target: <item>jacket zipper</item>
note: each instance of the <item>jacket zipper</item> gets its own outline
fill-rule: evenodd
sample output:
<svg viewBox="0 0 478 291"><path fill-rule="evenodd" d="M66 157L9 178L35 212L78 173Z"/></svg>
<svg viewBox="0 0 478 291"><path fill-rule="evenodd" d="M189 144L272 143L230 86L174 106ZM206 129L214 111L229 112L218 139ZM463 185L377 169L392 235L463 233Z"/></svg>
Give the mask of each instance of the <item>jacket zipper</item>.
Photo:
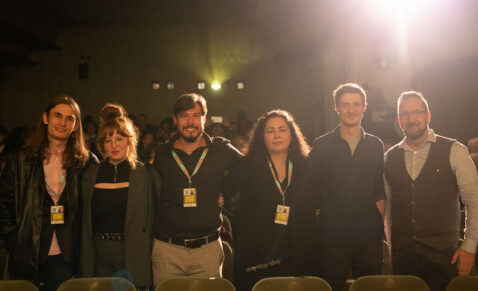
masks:
<svg viewBox="0 0 478 291"><path fill-rule="evenodd" d="M114 181L116 184L117 170L117 165L115 165L114 168L115 168Z"/></svg>

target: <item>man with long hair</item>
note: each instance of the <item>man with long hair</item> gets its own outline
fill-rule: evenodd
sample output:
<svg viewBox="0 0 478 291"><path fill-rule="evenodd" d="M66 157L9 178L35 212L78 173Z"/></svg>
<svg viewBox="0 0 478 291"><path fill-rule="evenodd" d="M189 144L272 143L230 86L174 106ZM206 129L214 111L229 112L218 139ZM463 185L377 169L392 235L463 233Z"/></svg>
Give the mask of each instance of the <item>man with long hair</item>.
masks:
<svg viewBox="0 0 478 291"><path fill-rule="evenodd" d="M98 162L96 157L88 152L84 140L79 106L71 97L62 96L53 100L45 109L41 115L32 144L13 153L8 157L6 166L0 180L0 213L1 233L10 253L10 271L13 278L30 280L40 286L41 290L56 290L59 285L73 275L77 259L79 236L78 222L79 208L79 193L78 188L79 176L88 163Z"/></svg>

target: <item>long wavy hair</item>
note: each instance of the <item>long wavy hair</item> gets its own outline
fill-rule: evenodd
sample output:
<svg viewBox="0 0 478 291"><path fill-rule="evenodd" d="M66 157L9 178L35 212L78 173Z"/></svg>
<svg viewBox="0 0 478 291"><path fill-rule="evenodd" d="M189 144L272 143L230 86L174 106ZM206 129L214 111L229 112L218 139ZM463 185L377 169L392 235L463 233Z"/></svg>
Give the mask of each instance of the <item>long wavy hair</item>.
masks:
<svg viewBox="0 0 478 291"><path fill-rule="evenodd" d="M62 157L63 167L68 168L72 167L76 168L83 167L86 163L89 157L89 153L83 136L83 130L81 122L81 112L79 106L74 99L68 96L60 96L50 102L42 113L34 134L31 145L27 149L27 157L36 158L41 158L42 160L49 159L49 154L48 150L49 144L47 128L48 127L43 121L43 115L46 114L48 118L51 110L51 109L60 104L70 105L75 114L77 130L71 134L68 140Z"/></svg>
<svg viewBox="0 0 478 291"><path fill-rule="evenodd" d="M100 153L106 160L107 154L104 147L104 143L107 136L112 136L115 131L119 134L127 138L128 142L128 146L127 159L132 169L136 169L136 161L138 157L137 152L137 148L139 132L137 128L129 117L124 107L118 104L108 103L101 109L100 118L100 124L98 132L97 147Z"/></svg>
<svg viewBox="0 0 478 291"><path fill-rule="evenodd" d="M289 146L289 158L293 160L304 160L307 158L310 151L310 147L296 122L291 114L284 110L272 110L259 117L254 126L252 131L250 140L247 151L246 158L251 158L259 156L263 156L268 153L268 151L264 141L265 126L268 120L275 117L280 117L284 119L288 125L291 133L291 142Z"/></svg>

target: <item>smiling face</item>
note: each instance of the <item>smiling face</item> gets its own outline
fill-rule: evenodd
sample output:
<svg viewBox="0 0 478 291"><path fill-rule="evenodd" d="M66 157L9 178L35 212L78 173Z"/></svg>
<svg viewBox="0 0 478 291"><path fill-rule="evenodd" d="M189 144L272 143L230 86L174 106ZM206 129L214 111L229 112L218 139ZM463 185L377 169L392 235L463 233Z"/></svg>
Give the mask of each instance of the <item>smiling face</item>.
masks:
<svg viewBox="0 0 478 291"><path fill-rule="evenodd" d="M58 104L51 109L48 114L45 112L42 117L43 123L47 125L47 129L48 139L50 140L52 139L62 141L66 141L71 135L74 132L78 129L78 121L75 113L73 109L70 105L62 104Z"/></svg>
<svg viewBox="0 0 478 291"><path fill-rule="evenodd" d="M269 153L283 153L288 151L292 138L290 129L285 119L281 117L273 117L268 119L265 125L264 136L264 142Z"/></svg>
<svg viewBox="0 0 478 291"><path fill-rule="evenodd" d="M205 118L202 114L203 114L200 106L196 103L193 108L183 111L179 113L175 116L173 118L176 125L181 138L185 141L190 143L194 143L204 132Z"/></svg>
<svg viewBox="0 0 478 291"><path fill-rule="evenodd" d="M120 134L115 130L111 133L106 135L103 146L109 161L111 163L115 165L127 159L128 155L129 147L128 137L126 137Z"/></svg>
<svg viewBox="0 0 478 291"><path fill-rule="evenodd" d="M399 109L399 123L401 128L405 134L408 139L413 140L419 139L428 133L428 126L430 122L431 115L430 115L422 101L418 98L407 98L401 102Z"/></svg>
<svg viewBox="0 0 478 291"><path fill-rule="evenodd" d="M366 110L366 106L363 101L361 95L357 93L346 93L341 96L337 106L335 107L335 111L338 113L340 120L341 125L348 127L360 126L364 111Z"/></svg>

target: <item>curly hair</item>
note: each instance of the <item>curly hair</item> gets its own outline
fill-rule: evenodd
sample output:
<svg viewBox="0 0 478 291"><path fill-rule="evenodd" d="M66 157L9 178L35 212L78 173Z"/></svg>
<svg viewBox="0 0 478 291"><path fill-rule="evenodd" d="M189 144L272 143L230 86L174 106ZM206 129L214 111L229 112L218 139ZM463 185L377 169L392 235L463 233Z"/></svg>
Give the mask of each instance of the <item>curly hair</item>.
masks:
<svg viewBox="0 0 478 291"><path fill-rule="evenodd" d="M280 117L284 119L288 125L291 133L291 142L289 146L289 152L291 160L302 159L306 159L310 151L310 147L296 122L290 113L284 110L272 110L259 117L255 124L251 133L250 142L249 141L246 158L266 154L267 150L264 140L265 125L269 119L276 117Z"/></svg>

